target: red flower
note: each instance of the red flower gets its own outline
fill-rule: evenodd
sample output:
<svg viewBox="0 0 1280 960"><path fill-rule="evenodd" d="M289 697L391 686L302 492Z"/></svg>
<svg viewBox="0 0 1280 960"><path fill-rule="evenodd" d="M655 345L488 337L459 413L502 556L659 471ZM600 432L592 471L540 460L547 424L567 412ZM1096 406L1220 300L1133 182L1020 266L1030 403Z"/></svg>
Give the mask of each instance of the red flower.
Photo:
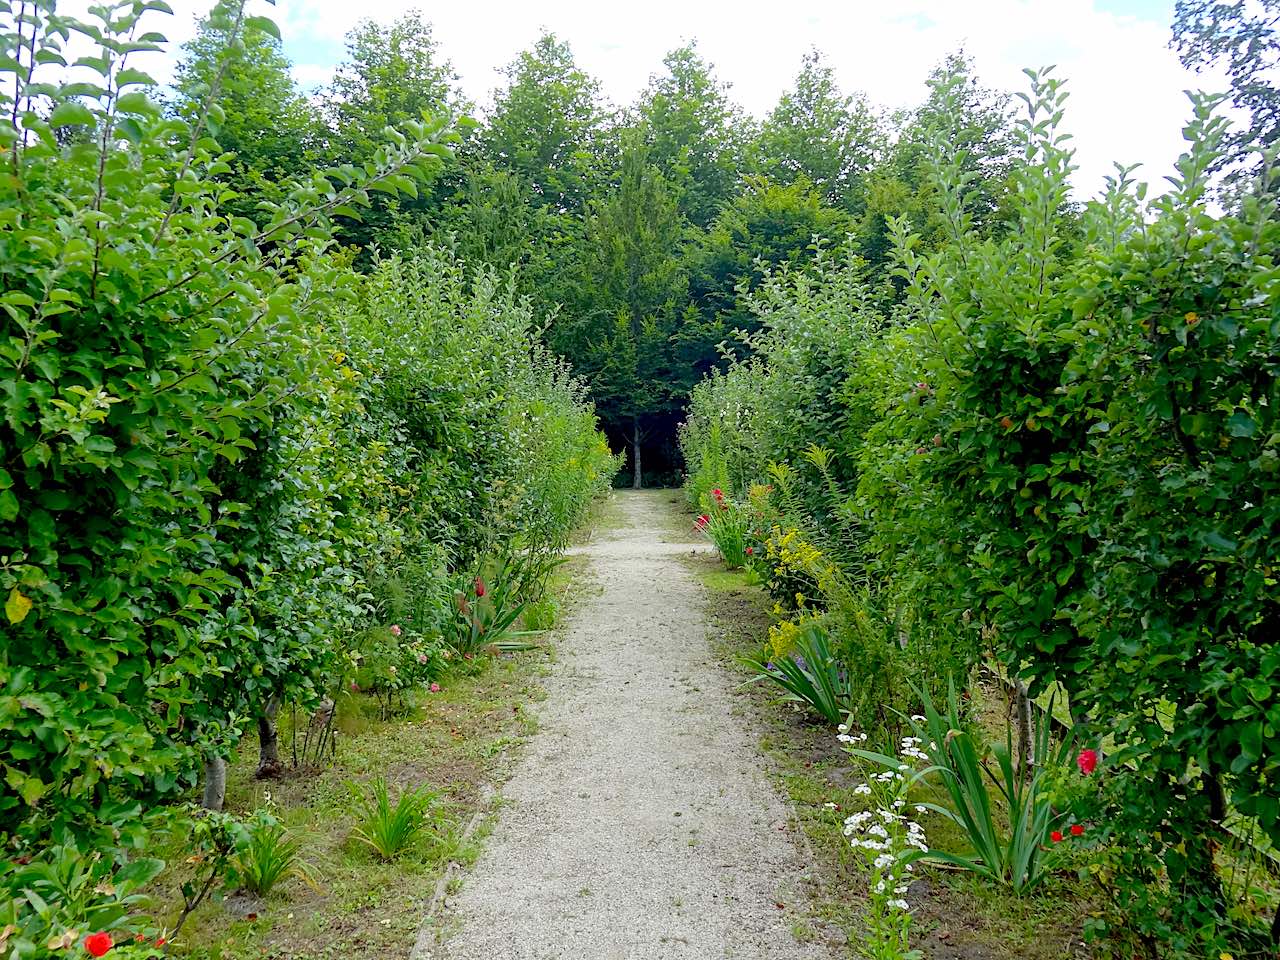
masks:
<svg viewBox="0 0 1280 960"><path fill-rule="evenodd" d="M162 936L155 941L155 947L162 947L167 943L166 939Z"/></svg>
<svg viewBox="0 0 1280 960"><path fill-rule="evenodd" d="M1050 838L1054 844L1059 843L1063 841L1064 837L1062 833L1057 830L1051 831Z"/></svg>
<svg viewBox="0 0 1280 960"><path fill-rule="evenodd" d="M1096 750L1090 749L1084 749L1079 754L1077 758L1077 763L1082 775L1090 775L1096 768L1099 760L1099 756Z"/></svg>
<svg viewBox="0 0 1280 960"><path fill-rule="evenodd" d="M477 576L475 579L474 584L475 594L477 598L481 598L486 595L487 589L485 584L482 578Z"/></svg>
<svg viewBox="0 0 1280 960"><path fill-rule="evenodd" d="M745 555L749 556L753 555L753 547L748 546L745 550Z"/></svg>
<svg viewBox="0 0 1280 960"><path fill-rule="evenodd" d="M1085 833L1085 828L1079 824L1073 824L1070 828L1070 832L1072 836L1079 837Z"/></svg>
<svg viewBox="0 0 1280 960"><path fill-rule="evenodd" d="M712 496L718 501L723 499L723 494L721 488L716 488L712 490Z"/></svg>
<svg viewBox="0 0 1280 960"><path fill-rule="evenodd" d="M113 944L111 936L105 932L98 932L88 936L83 943L85 948L93 957L102 957L112 948Z"/></svg>
<svg viewBox="0 0 1280 960"><path fill-rule="evenodd" d="M709 523L710 519L709 515L703 514L698 517L695 521L695 526L700 530L704 529L707 524Z"/></svg>

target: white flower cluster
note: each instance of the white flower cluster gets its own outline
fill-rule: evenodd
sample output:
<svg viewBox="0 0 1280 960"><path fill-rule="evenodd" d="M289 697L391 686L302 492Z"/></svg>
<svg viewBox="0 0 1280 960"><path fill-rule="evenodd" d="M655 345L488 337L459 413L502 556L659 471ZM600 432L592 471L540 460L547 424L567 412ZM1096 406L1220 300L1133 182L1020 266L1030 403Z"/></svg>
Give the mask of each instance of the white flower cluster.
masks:
<svg viewBox="0 0 1280 960"><path fill-rule="evenodd" d="M907 858L916 852L927 853L929 849L923 826L904 811L909 782L905 774L913 768L908 761L927 760L927 755L920 748L922 740L916 737L904 737L901 742L901 762L893 769L886 769L869 777L868 781L854 787L855 794L874 798L872 808L852 814L844 820L844 833L853 848L863 851L872 872L872 892L889 911L908 911L910 906L904 898L912 879L913 865ZM855 740L842 727L840 738L845 743ZM917 815L926 812L927 807L917 804L912 807ZM856 738L859 742L866 739L864 734Z"/></svg>

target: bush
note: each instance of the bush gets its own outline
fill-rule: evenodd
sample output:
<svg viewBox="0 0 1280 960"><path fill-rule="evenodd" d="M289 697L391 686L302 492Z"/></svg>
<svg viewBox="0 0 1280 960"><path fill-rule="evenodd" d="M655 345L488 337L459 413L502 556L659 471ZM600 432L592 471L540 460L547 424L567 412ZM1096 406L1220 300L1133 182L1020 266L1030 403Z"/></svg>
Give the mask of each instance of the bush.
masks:
<svg viewBox="0 0 1280 960"><path fill-rule="evenodd" d="M906 665L927 688L992 654L1036 696L1055 685L1065 691L1082 740L1115 742L1089 816L1099 824L1118 921L1177 957L1245 953L1268 939L1256 919L1242 925L1229 878L1213 857L1223 820L1243 816L1274 845L1280 838L1280 719L1272 705L1280 679L1274 627L1280 608L1273 558L1280 555L1280 391L1280 340L1272 250L1280 237L1272 156L1238 210L1219 216L1206 206L1207 181L1225 128L1211 99L1195 96L1186 152L1171 191L1148 205L1125 169L1109 180L1105 196L1074 212L1067 202L1071 155L1059 130L1065 95L1057 79L1035 74L1018 131L1024 159L1014 170L1008 235L982 236L970 220L972 178L962 148L960 90L941 77L935 92L946 121L926 150L944 243L928 247L899 220L891 223L903 301L891 318L877 319L857 265L822 260L812 275L772 277L757 298L763 325L754 356L697 387L682 439L693 476L722 471L736 490L769 479L767 563L757 565L781 600L798 592L831 632L877 610L880 641L853 655L848 668L877 682Z"/></svg>
<svg viewBox="0 0 1280 960"><path fill-rule="evenodd" d="M390 801L385 780L379 777L371 786L367 795L354 784L348 784L357 805L359 822L351 834L357 841L367 846L382 860L392 860L413 842L425 824L427 815L437 795L422 788L416 790L405 787L394 807Z"/></svg>
<svg viewBox="0 0 1280 960"><path fill-rule="evenodd" d="M12 56L0 64L0 141L7 171L0 186L0 417L0 589L8 625L0 644L0 744L7 790L0 794L0 841L38 862L45 847L99 849L121 862L195 785L205 764L226 757L255 720L264 744L274 743L273 718L283 702L313 709L366 663L419 684L439 671L445 635L458 624L454 590L495 566L519 567L516 605L536 598L557 553L615 468L581 384L536 343L539 328L508 274L468 273L449 248L425 247L407 259L384 260L362 277L330 242L332 217L358 218L372 191L410 195L448 159L454 135L440 122L407 123L360 165L317 171L282 188L255 221L236 216L230 166L210 135L219 114L216 82L205 106L175 118L160 110L156 83L128 63L129 55L162 48L149 26L158 2L94 8L92 24L53 14L49 4L20 5L21 34L5 34ZM246 15L243 0L223 0L209 16L214 34L227 37L223 65L241 54L244 29L275 34L271 21ZM59 69L70 32L93 44L71 84ZM411 631L391 644L386 611L396 608Z"/></svg>
<svg viewBox="0 0 1280 960"><path fill-rule="evenodd" d="M230 877L242 889L257 896L266 896L286 877L296 877L315 887L314 869L300 858L301 843L269 814L260 811L248 825L233 861Z"/></svg>

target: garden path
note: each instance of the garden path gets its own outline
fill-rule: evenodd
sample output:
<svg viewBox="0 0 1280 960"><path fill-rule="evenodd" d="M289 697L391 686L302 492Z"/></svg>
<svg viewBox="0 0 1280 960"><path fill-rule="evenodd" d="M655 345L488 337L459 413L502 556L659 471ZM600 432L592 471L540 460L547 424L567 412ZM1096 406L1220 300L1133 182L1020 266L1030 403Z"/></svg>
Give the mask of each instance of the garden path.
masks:
<svg viewBox="0 0 1280 960"><path fill-rule="evenodd" d="M699 549L669 490L614 494L620 520L575 551L586 556L597 592L579 606L557 641L557 657L539 713L539 726L503 793L506 802L482 858L446 907L443 943L430 922L423 927L412 960L718 960L818 960L832 956L816 944L797 942L791 926L808 912L801 885L805 862L790 838L789 811L765 777L752 733L734 716L732 684L712 655L703 589L683 557Z"/></svg>

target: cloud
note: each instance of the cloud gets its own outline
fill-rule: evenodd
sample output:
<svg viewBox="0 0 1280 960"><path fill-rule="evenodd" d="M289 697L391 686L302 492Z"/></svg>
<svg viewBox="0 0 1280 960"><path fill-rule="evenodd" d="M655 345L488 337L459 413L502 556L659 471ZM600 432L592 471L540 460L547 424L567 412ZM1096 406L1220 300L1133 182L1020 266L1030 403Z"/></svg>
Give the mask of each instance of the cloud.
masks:
<svg viewBox="0 0 1280 960"><path fill-rule="evenodd" d="M1071 92L1066 121L1077 151L1076 193L1094 195L1114 161L1143 164L1139 174L1157 186L1182 150L1181 128L1190 114L1184 88L1226 89L1222 77L1196 75L1182 68L1168 45L1173 0L983 0L978 4L947 0L899 0L891 5L865 0L819 0L791 8L757 0L660 0L632 6L573 0L542 0L538 2L474 2L433 5L428 12L443 53L453 61L467 95L482 106L501 79L500 68L533 43L541 29L551 29L571 44L581 65L599 78L613 103L628 104L661 67L665 52L691 39L731 86L731 95L755 116L763 116L792 81L804 53L815 45L827 55L845 89L865 91L872 101L893 108L911 106L924 98L929 69L961 45L974 57L983 83L1007 89L1026 89L1022 68L1054 64ZM274 7L251 0L279 22L300 83L323 83L342 54L342 37L361 18L389 21L411 9L410 0L282 0ZM170 38L184 40L205 3L176 0Z"/></svg>

